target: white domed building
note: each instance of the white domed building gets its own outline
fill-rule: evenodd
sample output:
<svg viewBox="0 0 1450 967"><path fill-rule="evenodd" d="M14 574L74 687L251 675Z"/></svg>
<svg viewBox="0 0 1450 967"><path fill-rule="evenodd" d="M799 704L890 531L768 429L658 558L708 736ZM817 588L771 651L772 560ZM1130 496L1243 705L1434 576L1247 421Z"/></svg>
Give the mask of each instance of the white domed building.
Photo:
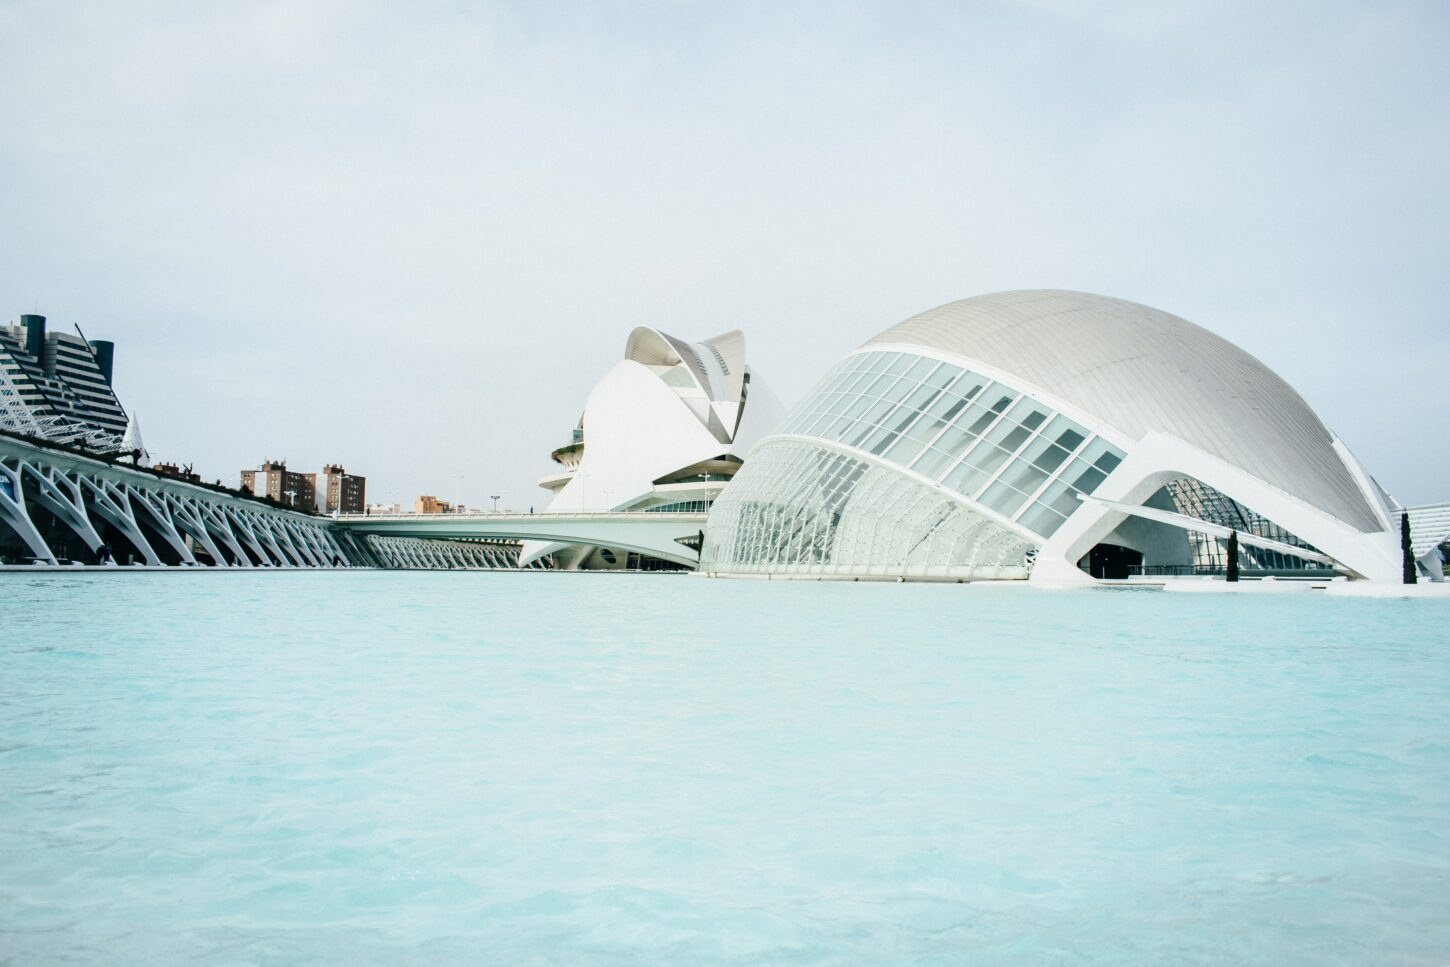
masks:
<svg viewBox="0 0 1450 967"><path fill-rule="evenodd" d="M841 361L775 431L759 443L711 512L700 565L705 574L810 578L1087 581L1138 574L1185 575L1222 572L1228 534L1238 534L1240 568L1247 574L1398 579L1401 565L1398 526L1387 497L1343 444L1286 382L1243 350L1200 327L1162 311L1112 298L1068 291L1018 291L964 299L915 316L881 333Z"/></svg>

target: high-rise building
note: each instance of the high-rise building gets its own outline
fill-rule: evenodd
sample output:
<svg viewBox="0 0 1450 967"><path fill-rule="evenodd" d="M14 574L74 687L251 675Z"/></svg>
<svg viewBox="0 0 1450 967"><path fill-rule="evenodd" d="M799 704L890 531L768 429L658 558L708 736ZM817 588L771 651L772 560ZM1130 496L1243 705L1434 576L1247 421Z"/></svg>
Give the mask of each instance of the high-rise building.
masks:
<svg viewBox="0 0 1450 967"><path fill-rule="evenodd" d="M0 424L11 430L66 442L75 440L96 446L118 448L127 427L128 418L112 387L114 343L102 340L87 341L80 336L61 332L47 332L45 316L23 314L18 325L0 326Z"/></svg>
<svg viewBox="0 0 1450 967"><path fill-rule="evenodd" d="M290 472L284 462L265 461L258 469L241 471L241 487L259 497L269 497L281 504L303 510L314 510L317 505L314 475Z"/></svg>
<svg viewBox="0 0 1450 967"><path fill-rule="evenodd" d="M241 487L259 496L268 496L280 503L301 510L328 513L360 514L365 512L366 477L346 473L340 464L326 464L319 474L299 473L288 470L285 461L265 461L258 469L241 470Z"/></svg>
<svg viewBox="0 0 1450 967"><path fill-rule="evenodd" d="M317 509L324 513L362 514L366 510L365 496L366 478L358 475L347 474L341 465L327 464L317 476L314 489L317 496Z"/></svg>

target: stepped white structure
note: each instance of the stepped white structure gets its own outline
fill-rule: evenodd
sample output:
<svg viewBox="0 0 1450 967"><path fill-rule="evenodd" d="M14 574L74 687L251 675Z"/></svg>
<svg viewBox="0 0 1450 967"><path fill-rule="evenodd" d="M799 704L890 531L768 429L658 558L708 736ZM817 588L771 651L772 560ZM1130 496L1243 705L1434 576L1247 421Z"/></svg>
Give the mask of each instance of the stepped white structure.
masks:
<svg viewBox="0 0 1450 967"><path fill-rule="evenodd" d="M1398 516L1387 496L1291 386L1252 356L1212 333L1166 312L1113 298L1067 291L1020 291L969 298L926 312L888 329L843 359L775 431L758 445L710 514L700 570L717 575L944 580L1012 579L1076 583L1137 573L1184 574L1222 570L1227 535L1238 533L1242 568L1263 573L1398 580L1401 572Z"/></svg>
<svg viewBox="0 0 1450 967"><path fill-rule="evenodd" d="M757 380L746 362L744 335L736 330L693 344L651 327L636 327L627 338L623 359L614 365L592 390L570 441L551 454L561 471L539 481L553 495L546 510L551 513L632 511L645 512L696 512L708 509L741 465L741 452L783 414L773 395ZM520 561L524 567L550 553L562 569L607 569L627 567L630 559L611 547L526 541Z"/></svg>

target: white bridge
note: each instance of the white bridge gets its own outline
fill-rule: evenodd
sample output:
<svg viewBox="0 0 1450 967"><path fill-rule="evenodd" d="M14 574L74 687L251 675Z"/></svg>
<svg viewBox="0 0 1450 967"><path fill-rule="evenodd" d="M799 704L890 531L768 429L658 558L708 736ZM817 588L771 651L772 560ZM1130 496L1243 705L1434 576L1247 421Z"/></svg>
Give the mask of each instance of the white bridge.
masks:
<svg viewBox="0 0 1450 967"><path fill-rule="evenodd" d="M606 547L695 567L706 517L704 513L604 513L534 514L486 513L322 516L296 511L233 492L96 457L47 442L0 433L0 564L125 564L229 568L274 567L334 568L355 566L510 569L519 567L519 542L531 540ZM529 565L537 570L553 566L548 560Z"/></svg>
<svg viewBox="0 0 1450 967"><path fill-rule="evenodd" d="M600 546L649 556L691 567L698 566L699 546L707 516L704 512L680 513L663 512L549 513L528 514L479 512L471 513L368 515L342 515L330 519L334 528L344 533L369 536L456 541L485 539L523 541L530 540Z"/></svg>

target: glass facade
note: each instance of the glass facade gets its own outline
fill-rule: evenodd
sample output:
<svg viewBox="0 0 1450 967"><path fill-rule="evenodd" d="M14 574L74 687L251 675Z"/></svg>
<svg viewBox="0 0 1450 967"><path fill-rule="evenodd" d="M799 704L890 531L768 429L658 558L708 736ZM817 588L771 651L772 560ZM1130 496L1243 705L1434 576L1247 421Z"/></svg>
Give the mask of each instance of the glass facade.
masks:
<svg viewBox="0 0 1450 967"><path fill-rule="evenodd" d="M702 572L879 577L933 577L953 579L1026 577L1031 543L1005 526L899 472L808 441L771 438L760 445L713 508L702 551Z"/></svg>
<svg viewBox="0 0 1450 967"><path fill-rule="evenodd" d="M1091 494L1123 458L1123 452L1078 424L1019 391L957 365L909 353L875 351L850 356L837 365L775 433L811 436L853 447L910 470L1017 523L1043 538L1051 536L1079 504L1077 493Z"/></svg>
<svg viewBox="0 0 1450 967"><path fill-rule="evenodd" d="M1214 488L1194 478L1182 478L1169 482L1165 488L1177 511L1185 515L1317 553L1317 548L1260 514L1253 511ZM1332 569L1318 562L1240 543L1238 556L1241 570L1328 572ZM1222 573L1227 567L1226 540L1190 530L1187 534L1193 570L1198 573Z"/></svg>

